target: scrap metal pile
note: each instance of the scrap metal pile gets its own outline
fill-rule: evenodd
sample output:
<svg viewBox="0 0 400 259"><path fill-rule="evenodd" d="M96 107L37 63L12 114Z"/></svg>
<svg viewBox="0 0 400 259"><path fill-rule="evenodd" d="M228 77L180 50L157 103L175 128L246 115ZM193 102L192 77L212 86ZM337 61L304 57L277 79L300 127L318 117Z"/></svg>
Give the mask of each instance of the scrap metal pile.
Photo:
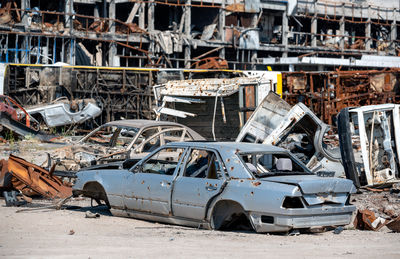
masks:
<svg viewBox="0 0 400 259"><path fill-rule="evenodd" d="M376 70L354 71L316 72L301 72L283 73L283 81L284 86L283 97L287 102L293 105L299 102L303 102L308 107L321 119L325 122L331 125L335 123L335 117L341 110L347 107L357 107L367 105L390 103L400 103L400 97L399 79L400 73L399 69L390 69L381 71Z"/></svg>
<svg viewBox="0 0 400 259"><path fill-rule="evenodd" d="M353 225L358 229L377 230L385 226L394 231L399 231L400 213L400 193L399 189L400 177L400 104L366 105L352 108L347 106L374 103L366 97L372 95L359 95L361 102L354 103L354 98L332 98L339 95L332 95L322 92L321 96L329 100L321 98L322 102L311 102L309 107L300 101L292 106L271 90L259 104L237 136L236 143L229 144L243 147L247 144L237 142L247 142L265 145L266 149L273 146L292 153L308 174L313 173L318 176L320 186L332 180L332 177L347 178L351 180L361 193L353 196L352 200L340 203L345 206L353 201L359 209ZM104 124L78 141L54 151L42 151L49 154L47 162L42 164L49 170L39 167L11 154L8 160L2 160L0 183L9 204L18 205L15 194L7 192L18 190L26 201L30 199L25 197L38 195L48 198L65 198L72 195L70 183L63 183L60 176L76 177L75 172L80 170L76 182L81 184L85 174L90 175L94 172L125 172L136 167L140 169L142 164L164 160L154 164L165 169L172 162L171 170L160 170L161 174L174 174L177 162L185 164L182 147L173 152L174 147L171 142L198 141L205 143L202 136L188 127L177 123L162 121L140 120L121 120ZM24 109L8 97L4 96L1 111L11 121L31 130L32 125L28 121L34 111L44 115L54 106L42 110ZM156 97L163 101L157 110L158 114L178 115L185 112L165 108L166 102L170 101L211 105L205 101L169 95L164 93L164 97L156 91ZM230 89L219 86L209 87L190 85L191 96L212 98L216 107L218 98ZM386 84L375 83L374 95L386 96L387 100L395 101L397 90L392 74L384 72L383 78L389 78ZM317 107L322 107L334 103L339 115L334 117L335 110L325 114L337 123L339 129L335 135L333 127L323 121L312 111ZM245 165L242 169L250 175L259 170L257 158L239 161ZM104 200L109 206L108 199L102 186L90 183L90 193L95 193L98 200ZM293 166L280 166L270 172L277 172L289 176ZM317 200L337 199L329 196L317 196ZM69 174L60 175L55 167L60 167ZM270 170L274 162L263 158L262 164L271 164ZM213 165L220 170L225 170L223 164ZM76 119L72 116L64 120L74 123ZM239 86L228 84L235 91L239 91ZM298 178L301 183L307 179L300 174ZM46 122L59 122L50 116ZM79 194L85 193L85 186L82 184ZM279 158L282 163L287 162L284 158ZM65 107L66 102L56 107ZM64 117L56 114L54 118ZM310 205L309 201L305 201L306 206ZM270 171L264 168L264 174ZM367 80L371 80L370 73ZM149 159L156 155L156 159Z"/></svg>
<svg viewBox="0 0 400 259"><path fill-rule="evenodd" d="M25 197L40 196L51 199L62 198L66 198L72 195L72 191L71 186L63 182L57 177L53 175L54 169L53 167L50 172L42 168L14 155L10 155L9 160L1 160L0 189L4 190L3 194L6 198L6 203L12 205L18 205L16 194L13 190L18 190L22 195L24 200L31 201L31 199Z"/></svg>

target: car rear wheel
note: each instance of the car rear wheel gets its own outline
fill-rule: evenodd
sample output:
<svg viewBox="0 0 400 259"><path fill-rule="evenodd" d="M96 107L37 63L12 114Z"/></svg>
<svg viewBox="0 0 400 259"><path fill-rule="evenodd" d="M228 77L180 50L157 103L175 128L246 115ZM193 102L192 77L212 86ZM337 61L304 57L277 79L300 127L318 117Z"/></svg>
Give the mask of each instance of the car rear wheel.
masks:
<svg viewBox="0 0 400 259"><path fill-rule="evenodd" d="M232 201L219 201L214 207L213 212L211 218L211 228L217 230L254 230L247 215L242 207L239 203Z"/></svg>
<svg viewBox="0 0 400 259"><path fill-rule="evenodd" d="M97 182L88 182L90 183L86 183L83 189L83 195L87 197L89 197L95 200L100 206L102 200L103 201L104 201L109 208L111 207L108 200L106 193L102 185Z"/></svg>

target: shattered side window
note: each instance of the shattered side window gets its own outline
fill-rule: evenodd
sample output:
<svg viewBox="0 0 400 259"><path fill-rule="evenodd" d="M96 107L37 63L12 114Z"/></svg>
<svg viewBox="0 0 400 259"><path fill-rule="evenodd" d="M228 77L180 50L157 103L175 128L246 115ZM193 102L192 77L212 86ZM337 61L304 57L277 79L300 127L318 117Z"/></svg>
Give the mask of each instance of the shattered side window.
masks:
<svg viewBox="0 0 400 259"><path fill-rule="evenodd" d="M200 178L215 179L219 179L223 178L223 167L221 162L216 153L212 151L197 149L193 149L190 154L183 176L188 177Z"/></svg>
<svg viewBox="0 0 400 259"><path fill-rule="evenodd" d="M261 177L280 174L308 174L302 166L295 160L287 154L254 153L249 154L242 154L241 157L242 161L244 162L251 173L257 176Z"/></svg>
<svg viewBox="0 0 400 259"><path fill-rule="evenodd" d="M184 148L169 148L164 148L160 150L149 158L146 162L142 164L141 171L143 173L159 174L168 175L173 175L176 168L181 157L184 153Z"/></svg>

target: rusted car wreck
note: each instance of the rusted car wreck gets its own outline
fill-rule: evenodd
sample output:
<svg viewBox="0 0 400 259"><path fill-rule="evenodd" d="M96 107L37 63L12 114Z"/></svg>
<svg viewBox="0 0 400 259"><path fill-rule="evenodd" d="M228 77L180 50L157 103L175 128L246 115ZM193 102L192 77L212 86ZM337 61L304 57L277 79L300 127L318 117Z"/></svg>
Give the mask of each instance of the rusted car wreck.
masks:
<svg viewBox="0 0 400 259"><path fill-rule="evenodd" d="M305 229L313 227L338 226L349 224L355 207L349 203L351 193L356 192L351 180L328 177L319 177L314 175L296 158L287 151L278 147L248 143L208 142L182 142L180 143L171 143L159 148L133 166L111 170L107 169L88 170L79 172L73 190L74 196L83 195L99 201L103 200L110 208L113 215L123 216L210 229L225 229L244 222L257 232L284 232L293 229ZM170 156L164 155L169 152Z"/></svg>
<svg viewBox="0 0 400 259"><path fill-rule="evenodd" d="M49 159L44 165L50 167L55 163L57 171L70 171L75 172L82 168L100 164L105 164L113 162L120 161L130 158L139 160L155 149L167 143L177 141L204 140L204 138L196 132L186 126L176 123L163 121L139 120L124 120L109 122L97 128L73 144L60 148L48 155Z"/></svg>

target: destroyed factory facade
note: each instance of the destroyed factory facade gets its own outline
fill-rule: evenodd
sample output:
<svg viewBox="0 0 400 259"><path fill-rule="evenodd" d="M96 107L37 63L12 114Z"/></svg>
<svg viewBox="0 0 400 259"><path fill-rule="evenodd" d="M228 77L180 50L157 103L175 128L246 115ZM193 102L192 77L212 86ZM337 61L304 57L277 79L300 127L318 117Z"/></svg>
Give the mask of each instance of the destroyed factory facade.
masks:
<svg viewBox="0 0 400 259"><path fill-rule="evenodd" d="M87 65L123 67L194 68L266 69L266 65L272 65L277 70L325 70L334 67L389 67L397 61L388 56L397 56L399 43L398 24L400 20L399 3L395 1L354 0L350 1L315 1L311 0L269 1L252 0L240 1L227 0L145 1L111 0L98 1L92 0L74 0L54 1L16 0L14 1L3 1L0 19L1 55L0 60L7 63L48 64L63 62L72 65ZM370 55L379 55L384 57L377 58Z"/></svg>
<svg viewBox="0 0 400 259"><path fill-rule="evenodd" d="M258 80L253 80L251 86L238 93L232 105L235 110L241 108L242 116L238 123L242 126L250 114L245 112L254 110L269 89L281 94L284 99L293 105L300 101L305 103L326 123L333 124L339 111L344 107L396 102L398 71L399 64L398 49L400 36L397 32L400 19L398 3L385 1L256 1L188 1L129 1L119 0L105 1L79 0L49 1L17 0L2 2L0 17L0 62L9 65L0 67L0 74L4 79L0 93L9 95L22 105L27 106L49 103L62 96L72 99L89 99L98 103L103 110L99 123L125 118L154 118L153 86L167 83L171 80L215 78L256 77L261 74L242 71L280 71L263 76L264 88L253 90Z"/></svg>

